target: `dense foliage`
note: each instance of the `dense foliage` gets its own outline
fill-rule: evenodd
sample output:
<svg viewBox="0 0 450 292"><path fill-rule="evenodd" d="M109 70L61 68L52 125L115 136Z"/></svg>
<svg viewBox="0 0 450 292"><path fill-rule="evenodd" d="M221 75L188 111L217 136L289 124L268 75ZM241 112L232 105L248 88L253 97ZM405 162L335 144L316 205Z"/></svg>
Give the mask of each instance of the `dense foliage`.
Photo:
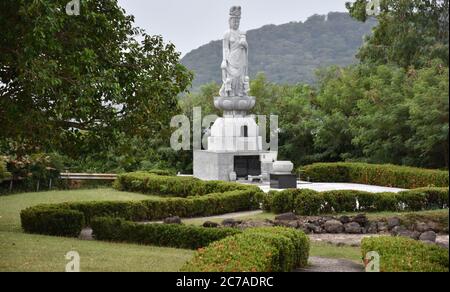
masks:
<svg viewBox="0 0 450 292"><path fill-rule="evenodd" d="M363 239L361 249L364 258L368 252L376 251L380 256L380 272L449 272L449 255L448 250L438 246L428 244L411 239L402 237L372 237Z"/></svg>
<svg viewBox="0 0 450 292"><path fill-rule="evenodd" d="M269 79L278 83L314 83L316 79L314 73L315 69L332 65L348 65L356 62L355 55L358 49L362 44L364 35L370 34L372 28L377 22L372 20L362 25L353 19L346 13L333 12L326 15L315 15L302 22L292 22L280 25L266 25L261 28L248 31L247 36L250 46L249 63L250 77L252 78L259 72L265 72ZM220 65L222 61L222 41L213 41L183 56L182 63L195 72L194 90L199 89L200 85L212 82L221 82L221 76Z"/></svg>
<svg viewBox="0 0 450 292"><path fill-rule="evenodd" d="M8 179L11 177L11 174L7 171L6 160L5 158L0 156L0 184L3 180Z"/></svg>
<svg viewBox="0 0 450 292"><path fill-rule="evenodd" d="M258 228L246 230L242 233L213 243L209 246L199 250L192 260L185 264L181 270L184 272L290 272L297 268L306 267L309 254L309 239L303 232L293 229L277 227L275 228Z"/></svg>
<svg viewBox="0 0 450 292"><path fill-rule="evenodd" d="M122 219L103 217L92 220L91 225L95 239L118 242L123 242L156 246L180 248L196 249L208 246L211 243L242 232L240 230L231 228L208 228L189 225L167 224L142 224L126 221Z"/></svg>
<svg viewBox="0 0 450 292"><path fill-rule="evenodd" d="M299 189L285 190L280 192L272 191L265 195L263 202L263 209L279 214L280 213L293 212L302 216L313 216L323 214L350 212L412 211L419 211L433 209L441 209L448 208L449 204L449 192L448 188L423 188L421 189L410 190L397 193L371 193L360 191L342 190L334 191L318 192L306 189Z"/></svg>
<svg viewBox="0 0 450 292"><path fill-rule="evenodd" d="M65 11L67 0L20 1L6 0L0 2L0 24L3 28L0 40L0 152L8 151L10 142L19 143L26 148L27 154L44 150L46 152L56 151L78 161L101 160L112 160L110 168L137 166L124 160L136 159L130 149L139 145L143 151L167 145L159 142L168 138L170 118L178 112L177 96L189 86L192 76L179 62L179 55L173 44L165 44L161 36L150 36L134 26L134 16L127 16L116 0L110 1L82 0L80 16L68 16ZM159 146L146 142L143 148L139 141L150 141Z"/></svg>
<svg viewBox="0 0 450 292"><path fill-rule="evenodd" d="M449 186L449 177L447 171L423 169L411 167L391 165L381 165L361 163L347 163L341 162L339 163L318 163L302 167L298 170L303 179L308 179L315 182L345 182L394 187L412 189L422 187L445 187Z"/></svg>

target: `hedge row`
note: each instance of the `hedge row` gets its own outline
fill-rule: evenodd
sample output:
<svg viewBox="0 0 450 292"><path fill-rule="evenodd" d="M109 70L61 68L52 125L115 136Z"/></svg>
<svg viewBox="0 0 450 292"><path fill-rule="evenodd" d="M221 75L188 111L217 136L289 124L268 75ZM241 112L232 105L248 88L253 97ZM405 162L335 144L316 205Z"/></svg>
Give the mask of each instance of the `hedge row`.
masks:
<svg viewBox="0 0 450 292"><path fill-rule="evenodd" d="M273 191L265 195L263 202L263 209L276 213L294 212L299 215L309 216L313 215L361 211L365 212L396 211L416 211L448 208L449 204L449 192L448 188L423 188L397 193L371 193L359 191L351 191L345 190L322 192L304 189L292 189L279 192Z"/></svg>
<svg viewBox="0 0 450 292"><path fill-rule="evenodd" d="M380 256L380 272L449 272L449 255L448 250L435 245L426 244L412 239L400 237L372 237L363 239L361 249L363 257L369 252L376 251Z"/></svg>
<svg viewBox="0 0 450 292"><path fill-rule="evenodd" d="M142 224L126 221L122 219L106 217L92 219L91 225L95 238L98 240L133 243L158 246L179 248L196 249L207 246L211 243L242 232L237 229L231 228L208 228L193 226L161 224Z"/></svg>
<svg viewBox="0 0 450 292"><path fill-rule="evenodd" d="M277 227L270 228L261 228L249 229L240 234L212 243L211 245L198 251L192 260L185 264L181 270L184 272L289 272L297 268L306 266L309 254L309 239L303 232L293 229Z"/></svg>
<svg viewBox="0 0 450 292"><path fill-rule="evenodd" d="M240 184L220 181L204 181L191 177L183 177L158 175L146 172L133 172L135 173L120 174L114 184L114 188L123 191L136 192L155 195L174 197L202 196L212 193L220 193L239 190L257 190L258 188L254 186L248 186Z"/></svg>
<svg viewBox="0 0 450 292"><path fill-rule="evenodd" d="M121 218L133 221L145 221L158 220L173 216L177 216L185 218L190 217L210 216L235 212L251 210L259 208L259 203L261 194L260 191L248 190L234 191L223 193L211 194L197 197L158 199L152 199L141 201L88 202L68 203L53 205L40 205L26 209L21 212L22 226L24 230L30 233L46 234L68 236L75 236L76 231L66 232L66 224L71 225L78 226L80 232L82 228L78 225L78 217L74 217L67 216L65 224L60 225L59 223L60 214L66 214L66 211L78 211L84 218L83 226L87 226L91 224L92 219L96 217L110 217ZM48 230L52 230L50 234Z"/></svg>
<svg viewBox="0 0 450 292"><path fill-rule="evenodd" d="M302 176L316 182L343 182L358 183L374 185L403 188L411 189L423 187L449 187L449 175L448 171L434 170L392 165L381 165L361 163L318 163L299 168Z"/></svg>
<svg viewBox="0 0 450 292"><path fill-rule="evenodd" d="M28 233L56 236L73 237L78 237L83 227L85 219L83 213L79 211L55 207L37 206L38 207L29 208L21 212L21 221L23 230Z"/></svg>

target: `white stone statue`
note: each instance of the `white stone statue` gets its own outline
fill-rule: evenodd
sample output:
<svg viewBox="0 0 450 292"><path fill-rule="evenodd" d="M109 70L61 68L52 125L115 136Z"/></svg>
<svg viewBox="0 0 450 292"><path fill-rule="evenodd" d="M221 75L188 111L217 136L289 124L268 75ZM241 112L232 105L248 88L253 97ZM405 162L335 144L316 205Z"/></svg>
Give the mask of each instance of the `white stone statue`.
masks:
<svg viewBox="0 0 450 292"><path fill-rule="evenodd" d="M220 92L220 97L240 97L247 96L250 89L248 73L248 45L246 37L246 33L239 30L241 15L241 6L233 6L230 10L230 18L229 20L230 30L225 33L223 44L223 61L221 65L223 82Z"/></svg>

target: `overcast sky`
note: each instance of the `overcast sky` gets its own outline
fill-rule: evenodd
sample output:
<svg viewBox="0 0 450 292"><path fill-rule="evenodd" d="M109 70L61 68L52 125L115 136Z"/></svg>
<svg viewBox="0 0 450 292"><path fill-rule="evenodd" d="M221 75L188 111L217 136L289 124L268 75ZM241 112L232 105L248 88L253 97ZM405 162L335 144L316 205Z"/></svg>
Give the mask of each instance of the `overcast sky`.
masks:
<svg viewBox="0 0 450 292"><path fill-rule="evenodd" d="M228 16L229 8L234 5L241 5L243 10L242 14L241 29L246 30L255 29L267 24L281 24L293 21L304 21L310 16L316 14L326 14L332 11L346 12L345 3L350 0L118 0L126 12L135 16L136 25L144 29L150 34L161 34L166 41L171 41L183 55L192 50L213 40L221 39L228 26Z"/></svg>

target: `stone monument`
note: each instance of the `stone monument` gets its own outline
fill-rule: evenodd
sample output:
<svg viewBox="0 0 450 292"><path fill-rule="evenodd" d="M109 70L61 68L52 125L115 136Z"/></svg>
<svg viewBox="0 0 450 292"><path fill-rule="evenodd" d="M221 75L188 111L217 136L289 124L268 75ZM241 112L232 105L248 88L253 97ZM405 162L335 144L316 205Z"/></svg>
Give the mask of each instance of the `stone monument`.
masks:
<svg viewBox="0 0 450 292"><path fill-rule="evenodd" d="M194 150L194 176L204 180L220 180L227 181L239 179L269 179L269 175L272 170L272 164L277 160L277 152L264 151L259 129L254 117L247 113L255 106L256 98L249 95L250 85L248 74L248 46L246 33L239 30L241 15L241 7L233 6L230 10L229 24L230 28L225 34L223 41L223 60L221 65L223 84L220 90L220 96L213 99L215 107L223 111L223 117L218 118L210 129L210 135L207 150Z"/></svg>

